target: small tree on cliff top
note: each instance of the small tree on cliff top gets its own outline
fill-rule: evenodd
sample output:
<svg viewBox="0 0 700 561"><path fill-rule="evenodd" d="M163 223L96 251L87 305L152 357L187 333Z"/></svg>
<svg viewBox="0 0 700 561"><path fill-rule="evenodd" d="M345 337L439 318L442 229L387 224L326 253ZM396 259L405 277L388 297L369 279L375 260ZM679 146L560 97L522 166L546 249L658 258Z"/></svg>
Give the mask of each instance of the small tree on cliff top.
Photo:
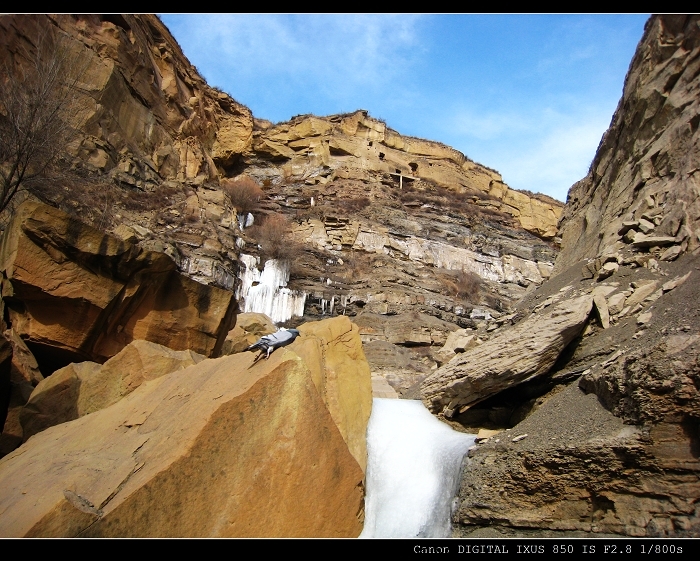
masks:
<svg viewBox="0 0 700 561"><path fill-rule="evenodd" d="M0 78L0 213L8 207L19 190L44 173L53 164L74 133L71 124L77 113L77 94L75 86L80 73L68 49L59 43L48 30L39 33L32 52L25 48L16 53L16 61L10 56L2 67Z"/></svg>

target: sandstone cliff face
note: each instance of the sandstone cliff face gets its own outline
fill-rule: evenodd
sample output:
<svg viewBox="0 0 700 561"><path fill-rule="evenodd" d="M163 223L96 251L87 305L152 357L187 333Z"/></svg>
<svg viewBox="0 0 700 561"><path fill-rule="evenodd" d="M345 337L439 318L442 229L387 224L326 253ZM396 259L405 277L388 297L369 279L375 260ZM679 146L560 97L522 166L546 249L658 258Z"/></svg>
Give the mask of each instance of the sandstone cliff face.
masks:
<svg viewBox="0 0 700 561"><path fill-rule="evenodd" d="M178 272L172 259L166 254L148 251L99 231L56 209L34 201L26 201L16 212L4 233L0 249L0 270L2 274L2 293L8 319L14 331L37 353L51 355L45 366L48 374L63 362L88 359L101 362L114 355L133 339L146 339L182 350L190 349L208 356L217 355L235 318L236 303L231 292L197 283Z"/></svg>
<svg viewBox="0 0 700 561"><path fill-rule="evenodd" d="M99 269L67 262L82 283L73 293L61 279L62 251L74 252L70 240L33 243L21 235L17 239L33 252L27 270L15 268L17 277L3 285L15 327L43 365L46 348L65 350L60 366L77 359L104 361L136 337L179 348L209 354L220 345L222 332L202 307L221 308L221 294L239 294L243 280L259 258L260 271L266 265L255 235L239 221L239 212L218 181L223 178L248 174L262 182L265 196L254 213L257 226L273 213L284 214L293 226L289 246L298 250L287 265L288 283L280 293L294 303L293 324L341 314L357 318L375 375L384 374L398 391L407 391L447 358L438 352L451 332L460 328L482 333L502 321L510 305L551 273L557 248L549 242L561 205L510 190L496 172L468 160L464 155L439 143L402 136L363 111L328 118L302 117L274 126L253 119L249 110L222 93L208 87L160 21L151 15L121 16L1 16L0 58L22 67L42 30L51 29L80 67L78 139L66 149L77 173L67 173L33 188L40 198L116 238L91 239L92 249L75 251L89 262L102 259L91 252L105 242L111 267L123 250L144 258L163 253L149 267L161 277L158 291L173 297L172 279L181 302L200 302L197 317L185 317L190 306L164 312L158 302L149 302L157 289L122 279L105 284ZM377 316L416 326L413 333L387 335L373 326ZM64 303L78 304L86 314L65 314ZM407 368L400 369L386 357L399 355ZM124 323L139 299L141 308L130 323ZM179 325L199 324L184 337ZM58 332L48 323L60 316ZM153 304L154 309L142 318L143 307ZM477 275L479 288L465 274ZM241 297L241 309L250 303Z"/></svg>
<svg viewBox="0 0 700 561"><path fill-rule="evenodd" d="M418 179L461 193L481 192L489 196L488 205L514 217L524 229L551 240L556 234L556 223L561 213L561 203L544 197L537 198L509 189L497 172L468 159L461 152L440 143L402 135L387 127L385 123L369 116L367 111L360 110L350 114L326 117L298 116L290 121L253 132L252 153L246 155L245 162L258 168L254 171L258 177L274 181L284 179L301 180L309 184L325 185L337 178L368 178L374 173L382 173L392 177L403 187ZM323 189L319 189L319 196L323 196Z"/></svg>
<svg viewBox="0 0 700 561"><path fill-rule="evenodd" d="M84 94L78 125L83 134L78 144L69 148L88 169L108 174L116 181L141 189L151 189L168 179L189 180L199 183L218 177L217 166L229 166L250 145L253 123L251 112L224 93L215 91L207 85L183 54L177 43L157 17L149 15L61 15L57 16L4 16L0 18L2 57L17 65L25 64L20 46L35 43L38 35L48 27L57 32L60 43L71 51L82 74L77 88Z"/></svg>
<svg viewBox="0 0 700 561"><path fill-rule="evenodd" d="M572 187L561 224L563 246L555 266L555 275L518 304L512 325L495 332L493 342L515 338L509 346L518 349L518 331L530 322L543 321L564 301L585 293L594 303L587 327L561 354L547 374L500 393L480 396L485 400L456 412L455 419L466 426L510 427L471 452L470 467L464 472L456 521L458 535L563 535L700 536L698 501L700 497L698 346L698 188L694 176L698 161L700 19L696 16L655 16L650 19L627 76L623 96L608 132L604 135L588 176ZM484 345L454 360L455 364L487 349ZM468 369L463 372L467 381L480 378ZM455 392L449 384L441 389L448 396ZM426 380L424 387L427 396L435 395ZM508 369L494 376L507 379Z"/></svg>
<svg viewBox="0 0 700 561"><path fill-rule="evenodd" d="M344 314L354 316L361 312L422 318L420 329L430 329L434 318L447 323L439 338L410 351L411 341L395 341L395 352L410 356L410 375L395 386L405 389L440 362L431 352L443 344L448 332L457 328L488 329L486 321L504 313L530 286L541 283L551 273L557 248L551 241L562 205L545 197L535 197L507 188L500 175L440 143L402 136L363 111L327 117L301 116L275 126L252 118L250 111L223 93L210 89L189 63L166 28L154 16L3 16L0 57L24 64L21 44L30 46L40 29L51 28L72 53L82 71L79 87L83 109L76 124L82 133L68 151L78 172L36 188L44 200L145 250L167 253L181 272L198 282L237 292L245 311L268 311L250 306L241 285L253 274L254 260L262 273L266 258L259 253L257 236L239 222L238 210L219 184L219 179L250 175L264 186L264 199L254 213L257 226L270 214L279 213L289 218L299 250L293 257L286 285L274 287L288 304L277 320L303 321ZM480 294L462 288L463 272L477 274L483 283ZM374 342L371 332L362 334L366 342Z"/></svg>

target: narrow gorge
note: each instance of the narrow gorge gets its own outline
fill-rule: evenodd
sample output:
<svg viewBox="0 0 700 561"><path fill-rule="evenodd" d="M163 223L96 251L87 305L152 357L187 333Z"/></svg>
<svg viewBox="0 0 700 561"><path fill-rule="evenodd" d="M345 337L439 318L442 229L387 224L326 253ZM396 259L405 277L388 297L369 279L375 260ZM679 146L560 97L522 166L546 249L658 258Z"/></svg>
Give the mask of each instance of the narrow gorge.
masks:
<svg viewBox="0 0 700 561"><path fill-rule="evenodd" d="M0 440L0 536L181 536L358 537L363 527L368 424L373 396L421 401L445 425L477 436L465 463L451 524L454 537L549 536L700 537L700 429L696 272L700 265L698 154L700 21L697 16L654 16L649 20L625 81L623 96L586 177L571 187L566 206L548 196L510 189L498 172L439 142L400 135L366 110L328 116L300 115L273 125L203 80L159 18L150 15L0 16L0 62L19 74L30 71L41 37L50 37L77 67L72 134L53 171L25 185L2 216L2 388L4 426ZM300 338L263 361L244 349L279 326L299 328Z"/></svg>

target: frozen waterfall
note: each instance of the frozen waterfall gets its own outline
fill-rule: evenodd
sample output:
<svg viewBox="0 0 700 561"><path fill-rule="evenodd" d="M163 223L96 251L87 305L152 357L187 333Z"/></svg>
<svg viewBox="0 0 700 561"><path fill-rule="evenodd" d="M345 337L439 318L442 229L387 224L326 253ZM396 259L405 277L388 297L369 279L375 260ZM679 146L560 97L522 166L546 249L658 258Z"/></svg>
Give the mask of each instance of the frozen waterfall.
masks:
<svg viewBox="0 0 700 561"><path fill-rule="evenodd" d="M368 464L366 476L365 523L361 538L451 537L451 514L459 483L462 462L467 450L474 444L475 436L457 432L434 417L420 401L374 398L367 434Z"/></svg>
<svg viewBox="0 0 700 561"><path fill-rule="evenodd" d="M293 316L303 316L306 293L292 290L286 288L289 278L289 262L277 260L266 260L262 273L258 269L258 258L247 254L239 254L242 265L239 276L241 281L239 290L236 295L239 300L243 300L243 311L267 314L276 323L285 322Z"/></svg>

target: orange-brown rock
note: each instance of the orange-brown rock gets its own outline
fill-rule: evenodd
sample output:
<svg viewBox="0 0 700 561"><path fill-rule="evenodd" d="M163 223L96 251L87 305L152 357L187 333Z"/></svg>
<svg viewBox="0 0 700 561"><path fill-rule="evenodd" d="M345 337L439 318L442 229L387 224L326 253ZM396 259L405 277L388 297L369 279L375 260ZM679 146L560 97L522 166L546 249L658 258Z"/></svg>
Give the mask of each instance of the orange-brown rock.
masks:
<svg viewBox="0 0 700 561"><path fill-rule="evenodd" d="M21 45L34 44L38 33L50 28L57 32L59 43L70 52L80 73L81 111L76 124L81 133L79 143L71 149L88 169L109 173L118 181L141 188L157 185L166 178L200 182L218 178L217 166L228 166L251 144L253 120L250 110L227 95L208 86L188 60L166 27L155 15L13 15L0 17L0 56L13 58L15 64L23 64Z"/></svg>
<svg viewBox="0 0 700 561"><path fill-rule="evenodd" d="M492 198L491 206L514 217L524 229L548 239L555 237L563 204L543 196L537 197L508 188L498 172L470 160L460 152L439 142L403 136L387 127L385 123L369 116L367 111L361 110L348 114L319 117L310 115L300 116L290 121L253 132L252 150L245 157L253 164L259 159L273 159L283 162L278 171L286 177L324 185L337 178L368 180L368 171L406 177L405 181L424 180L460 193L481 192Z"/></svg>
<svg viewBox="0 0 700 561"><path fill-rule="evenodd" d="M234 319L236 303L231 292L200 284L178 273L174 262L166 254L149 251L101 232L56 209L37 202L27 201L17 211L4 233L0 248L3 295L12 327L31 349L61 351L66 362L89 359L101 362L117 353L133 339L145 339L179 350L189 349L208 356L218 353Z"/></svg>
<svg viewBox="0 0 700 561"><path fill-rule="evenodd" d="M176 351L149 341L135 340L102 365L93 362L73 363L55 372L40 383L32 393L20 415L25 441L31 436L51 426L69 421L104 408L117 402L145 382L201 362L206 357L191 351Z"/></svg>
<svg viewBox="0 0 700 561"><path fill-rule="evenodd" d="M356 537L363 526L363 472L351 454L317 390L310 371L296 353L283 348L253 366L254 354L247 353L212 359L147 382L114 405L71 422L49 428L0 461L0 536L107 536Z"/></svg>
<svg viewBox="0 0 700 561"><path fill-rule="evenodd" d="M227 335L222 348L222 354L225 355L241 352L254 343L262 336L275 332L277 328L270 318L264 314L251 312L238 314L236 318L236 324Z"/></svg>
<svg viewBox="0 0 700 561"><path fill-rule="evenodd" d="M313 381L350 451L364 472L367 464L366 432L372 406L372 387L370 369L364 354L358 326L354 324L345 316L339 316L335 318L303 324L298 328L302 335L288 348L300 355L311 372Z"/></svg>

